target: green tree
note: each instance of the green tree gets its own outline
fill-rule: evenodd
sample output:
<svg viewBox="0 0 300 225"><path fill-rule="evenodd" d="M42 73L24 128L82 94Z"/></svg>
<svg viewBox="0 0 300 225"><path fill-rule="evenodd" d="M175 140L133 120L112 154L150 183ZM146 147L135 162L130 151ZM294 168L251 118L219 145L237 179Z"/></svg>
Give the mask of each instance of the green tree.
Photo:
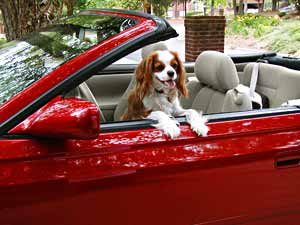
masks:
<svg viewBox="0 0 300 225"><path fill-rule="evenodd" d="M3 20L5 28L7 40L12 40L24 36L26 33L31 32L51 22L61 16L62 12L62 0L8 0L0 0L0 9L3 16Z"/></svg>
<svg viewBox="0 0 300 225"><path fill-rule="evenodd" d="M131 10L141 10L142 8L142 1L140 0L119 0L117 1L116 1L120 7L121 8Z"/></svg>
<svg viewBox="0 0 300 225"><path fill-rule="evenodd" d="M118 8L132 10L141 10L142 8L142 0L92 0L98 8ZM88 6L88 8L91 8L90 4L85 4L84 7ZM85 1L87 0L83 0L81 1Z"/></svg>
<svg viewBox="0 0 300 225"><path fill-rule="evenodd" d="M96 0L8 0L0 0L0 8L3 18L6 34L6 39L9 41L18 38L20 38L26 34L46 25L60 18L63 14L63 8L65 7L67 11L68 16L72 15L75 9L81 9L89 7L96 7Z"/></svg>
<svg viewBox="0 0 300 225"><path fill-rule="evenodd" d="M211 13L214 13L214 9L219 6L222 5L220 6L226 7L228 4L227 0L206 0L206 5L209 9L210 8ZM238 9L237 8L237 7L234 7L234 5L236 6L236 0L233 0L233 9L234 8Z"/></svg>
<svg viewBox="0 0 300 225"><path fill-rule="evenodd" d="M166 15L169 7L170 7L173 2L173 0L152 0L151 2L153 9L155 15L160 16Z"/></svg>
<svg viewBox="0 0 300 225"><path fill-rule="evenodd" d="M235 16L239 15L238 14L237 5L237 1L236 0L232 0L232 5L233 3L232 7L233 5L234 15Z"/></svg>
<svg viewBox="0 0 300 225"><path fill-rule="evenodd" d="M244 0L240 0L239 2L238 15L243 15L244 13Z"/></svg>
<svg viewBox="0 0 300 225"><path fill-rule="evenodd" d="M278 1L276 0L272 0L272 11L276 11L278 8Z"/></svg>
<svg viewBox="0 0 300 225"><path fill-rule="evenodd" d="M76 0L74 5L74 9L75 8L79 10L89 8L96 8L97 6L97 1L95 0Z"/></svg>
<svg viewBox="0 0 300 225"><path fill-rule="evenodd" d="M298 11L299 13L300 11L300 0L294 0L295 6Z"/></svg>

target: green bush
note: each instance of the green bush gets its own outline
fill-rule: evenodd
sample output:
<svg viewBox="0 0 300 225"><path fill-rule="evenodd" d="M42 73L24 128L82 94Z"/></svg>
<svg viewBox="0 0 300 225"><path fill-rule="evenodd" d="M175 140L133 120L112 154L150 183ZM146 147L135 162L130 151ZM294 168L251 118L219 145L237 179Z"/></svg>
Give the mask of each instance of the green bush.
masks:
<svg viewBox="0 0 300 225"><path fill-rule="evenodd" d="M0 38L0 47L1 49L1 45L2 45L7 42L5 38Z"/></svg>
<svg viewBox="0 0 300 225"><path fill-rule="evenodd" d="M262 40L265 44L268 49L278 52L289 54L295 54L299 55L300 53L300 21L286 21L280 26L279 26L271 32L263 37Z"/></svg>
<svg viewBox="0 0 300 225"><path fill-rule="evenodd" d="M191 12L187 12L186 16L203 16L204 13L200 11L195 11Z"/></svg>
<svg viewBox="0 0 300 225"><path fill-rule="evenodd" d="M235 17L234 19L228 22L227 27L227 31L226 29L227 34L236 34L245 36L249 36L260 37L269 32L273 29L273 27L279 25L280 21L279 17L271 16L266 16L250 14L245 14L247 15L239 16Z"/></svg>

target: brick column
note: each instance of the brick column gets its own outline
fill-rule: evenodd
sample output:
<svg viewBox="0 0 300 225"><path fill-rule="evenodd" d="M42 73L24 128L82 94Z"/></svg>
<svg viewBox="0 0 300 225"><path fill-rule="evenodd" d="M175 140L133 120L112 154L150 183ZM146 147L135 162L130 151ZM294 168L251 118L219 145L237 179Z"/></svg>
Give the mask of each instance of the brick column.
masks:
<svg viewBox="0 0 300 225"><path fill-rule="evenodd" d="M209 50L213 50L217 51L224 52L224 44L225 28L226 20L224 16L187 16L184 21L185 27L185 58L186 62L194 62L199 54L204 51Z"/></svg>

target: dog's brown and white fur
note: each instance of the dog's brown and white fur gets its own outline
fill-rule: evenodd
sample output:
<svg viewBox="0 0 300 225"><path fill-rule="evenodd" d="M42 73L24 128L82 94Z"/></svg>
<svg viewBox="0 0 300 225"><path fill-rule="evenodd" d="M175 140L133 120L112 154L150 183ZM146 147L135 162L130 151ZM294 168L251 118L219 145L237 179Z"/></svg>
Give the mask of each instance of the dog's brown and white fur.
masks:
<svg viewBox="0 0 300 225"><path fill-rule="evenodd" d="M206 136L209 129L206 125L206 118L196 111L192 109L183 109L180 104L179 99L179 95L187 96L188 92L185 81L185 70L176 52L165 50L162 51L156 51L151 54L140 63L135 72L136 80L136 86L130 93L128 99L128 109L122 117L123 120L140 119L151 119L159 121L154 126L164 131L164 133L172 138L174 138L180 135L180 130L178 126L178 122L172 117L185 115L193 131L194 131L199 135Z"/></svg>

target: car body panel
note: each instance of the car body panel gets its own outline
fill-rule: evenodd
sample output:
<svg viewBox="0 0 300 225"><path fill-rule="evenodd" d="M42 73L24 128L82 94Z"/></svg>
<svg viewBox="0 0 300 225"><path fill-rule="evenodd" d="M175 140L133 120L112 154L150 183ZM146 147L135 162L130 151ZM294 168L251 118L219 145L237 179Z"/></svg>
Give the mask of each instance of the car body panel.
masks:
<svg viewBox="0 0 300 225"><path fill-rule="evenodd" d="M289 115L213 123L209 124L211 131L208 137L197 137L186 125L182 126L182 135L178 141L172 141L163 136L162 132L151 128L124 132L101 133L98 140L73 140L51 143L57 147L50 149L51 144L46 143L49 153L45 147L44 152L35 157L28 157L28 160L1 160L1 220L6 223L15 224L26 218L31 218L31 224L37 224L48 218L43 224L58 223L63 216L62 224L92 224L96 223L115 224L235 224L243 223L256 224L272 224L276 217L282 222L292 217L299 218L300 195L298 188L300 184L299 173L300 165L277 167L276 162L283 157L300 157L299 145L300 129L300 114ZM22 180L26 183L48 180L47 184L14 185ZM37 144L41 145L44 141L26 140L32 144L31 149ZM8 140L0 143L9 146ZM13 188L6 188L2 185L9 185ZM79 216L85 219L79 220Z"/></svg>
<svg viewBox="0 0 300 225"><path fill-rule="evenodd" d="M52 158L59 161L68 161L68 165L65 169L66 173L66 177L70 182L75 180L82 181L94 179L100 179L117 175L121 171L135 171L140 169L144 170L148 168L161 167L196 162L203 163L207 161L221 159L231 157L239 157L245 155L253 155L268 154L282 151L297 150L299 134L298 130L300 126L300 114L288 114L288 115L264 117L252 119L245 119L221 122L213 122L208 124L211 130L208 137L198 137L190 130L188 126L183 124L181 127L182 133L178 139L172 140L165 136L162 131L151 128L126 131L101 133L96 140L57 140L45 139L47 140L33 138L13 140L13 136L10 140L0 140L0 149L7 149L1 152L1 160L5 165L8 162L13 165L15 159L17 164L21 159L33 162L38 162L45 159ZM10 184L5 182L10 179L16 183L19 179L21 184L22 177L15 177L10 174L4 173L1 182L2 187ZM28 170L32 172L29 176L35 177L34 170ZM68 171L68 168L71 164L74 168ZM16 146L22 146L22 148L16 148Z"/></svg>

